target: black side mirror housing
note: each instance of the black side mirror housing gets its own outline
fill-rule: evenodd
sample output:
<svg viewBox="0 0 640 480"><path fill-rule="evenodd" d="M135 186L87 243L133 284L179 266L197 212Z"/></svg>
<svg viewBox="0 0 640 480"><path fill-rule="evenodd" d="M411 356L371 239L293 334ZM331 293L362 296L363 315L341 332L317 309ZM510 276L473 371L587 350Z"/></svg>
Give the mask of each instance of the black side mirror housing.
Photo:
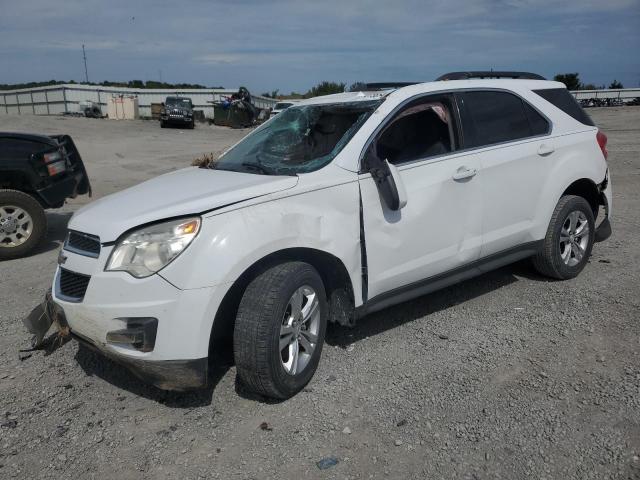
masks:
<svg viewBox="0 0 640 480"><path fill-rule="evenodd" d="M379 192L385 203L390 210L396 211L402 208L400 196L396 183L386 160L381 159L370 149L365 158L365 168L372 176L375 182Z"/></svg>

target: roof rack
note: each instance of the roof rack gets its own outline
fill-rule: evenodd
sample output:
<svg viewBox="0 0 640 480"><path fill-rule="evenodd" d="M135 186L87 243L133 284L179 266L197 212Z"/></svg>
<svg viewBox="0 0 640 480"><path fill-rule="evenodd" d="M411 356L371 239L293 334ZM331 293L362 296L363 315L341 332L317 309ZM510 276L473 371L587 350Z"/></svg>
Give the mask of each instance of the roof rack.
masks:
<svg viewBox="0 0 640 480"><path fill-rule="evenodd" d="M447 73L437 78L436 81L451 80L460 80L476 78L484 79L495 78L522 79L547 80L540 75L534 73L513 71L467 71L465 72L453 72Z"/></svg>
<svg viewBox="0 0 640 480"><path fill-rule="evenodd" d="M368 91L395 89L417 84L421 83L423 82L381 82L377 83L366 83L365 86Z"/></svg>

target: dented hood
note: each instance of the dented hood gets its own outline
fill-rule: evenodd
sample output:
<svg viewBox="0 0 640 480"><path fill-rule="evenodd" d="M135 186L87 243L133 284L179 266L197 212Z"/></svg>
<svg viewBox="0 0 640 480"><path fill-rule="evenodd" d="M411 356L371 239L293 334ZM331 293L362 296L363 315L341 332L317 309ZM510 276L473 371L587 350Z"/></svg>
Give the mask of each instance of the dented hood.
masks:
<svg viewBox="0 0 640 480"><path fill-rule="evenodd" d="M134 227L167 218L200 213L249 199L292 188L297 184L298 176L272 176L190 167L165 174L114 194L106 196L88 205L76 212L69 223L69 229L75 230L99 236L102 242L114 241L124 232Z"/></svg>

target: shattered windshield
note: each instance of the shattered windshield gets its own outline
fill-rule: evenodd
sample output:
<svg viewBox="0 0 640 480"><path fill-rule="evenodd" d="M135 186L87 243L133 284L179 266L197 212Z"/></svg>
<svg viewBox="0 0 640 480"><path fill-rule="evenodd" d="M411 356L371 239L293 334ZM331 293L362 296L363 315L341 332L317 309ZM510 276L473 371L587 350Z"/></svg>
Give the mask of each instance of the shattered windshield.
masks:
<svg viewBox="0 0 640 480"><path fill-rule="evenodd" d="M331 162L381 102L377 100L334 104L294 106L288 108L257 129L217 160L210 168L270 175L292 175L318 170Z"/></svg>
<svg viewBox="0 0 640 480"><path fill-rule="evenodd" d="M190 99L176 98L167 98L166 101L166 105L167 107L178 108L190 108L192 104Z"/></svg>

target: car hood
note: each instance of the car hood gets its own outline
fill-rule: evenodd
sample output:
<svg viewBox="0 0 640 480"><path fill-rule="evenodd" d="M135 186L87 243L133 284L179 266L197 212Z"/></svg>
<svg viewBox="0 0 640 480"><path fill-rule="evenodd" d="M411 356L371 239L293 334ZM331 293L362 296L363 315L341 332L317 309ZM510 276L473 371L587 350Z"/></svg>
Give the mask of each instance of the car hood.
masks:
<svg viewBox="0 0 640 480"><path fill-rule="evenodd" d="M121 234L130 229L144 224L168 218L201 213L243 201L294 187L299 179L295 176L272 176L190 167L165 174L114 194L106 196L84 207L76 212L69 223L69 229L100 236L101 242L115 241Z"/></svg>

